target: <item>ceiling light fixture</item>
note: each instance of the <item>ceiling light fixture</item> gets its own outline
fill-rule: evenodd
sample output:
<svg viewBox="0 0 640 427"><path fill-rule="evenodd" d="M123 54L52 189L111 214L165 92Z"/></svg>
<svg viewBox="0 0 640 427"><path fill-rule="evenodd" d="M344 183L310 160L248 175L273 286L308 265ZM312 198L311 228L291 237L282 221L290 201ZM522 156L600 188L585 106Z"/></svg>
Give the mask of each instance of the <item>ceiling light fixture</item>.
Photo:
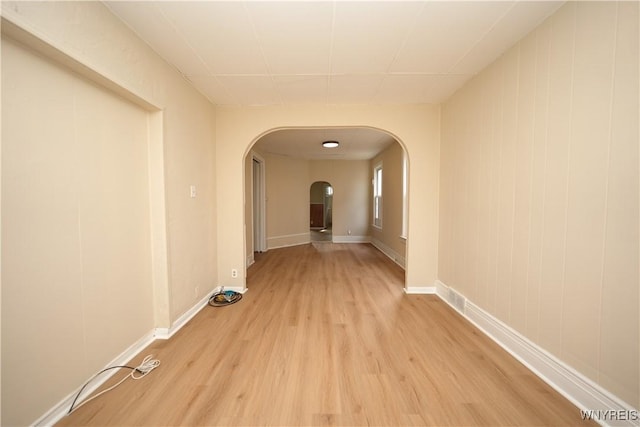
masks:
<svg viewBox="0 0 640 427"><path fill-rule="evenodd" d="M326 148L334 148L339 146L339 142L337 141L326 141L322 143L322 146Z"/></svg>

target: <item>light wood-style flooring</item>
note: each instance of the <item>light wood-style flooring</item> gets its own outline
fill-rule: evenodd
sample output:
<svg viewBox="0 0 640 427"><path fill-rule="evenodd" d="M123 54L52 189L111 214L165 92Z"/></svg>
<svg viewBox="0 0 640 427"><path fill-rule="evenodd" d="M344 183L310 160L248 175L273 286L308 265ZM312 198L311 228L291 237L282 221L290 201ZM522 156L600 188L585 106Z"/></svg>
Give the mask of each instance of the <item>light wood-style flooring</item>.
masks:
<svg viewBox="0 0 640 427"><path fill-rule="evenodd" d="M370 245L321 243L273 250L259 256L248 272L248 293L235 305L215 308L207 306L170 340L155 342L130 363L136 366L148 353L161 360L161 366L143 380L129 381L64 418L58 425L237 426L318 426L322 425L373 426L501 426L584 425L578 409L554 391L434 295L407 295L403 293L404 271ZM114 377L114 381L127 374L123 371Z"/></svg>

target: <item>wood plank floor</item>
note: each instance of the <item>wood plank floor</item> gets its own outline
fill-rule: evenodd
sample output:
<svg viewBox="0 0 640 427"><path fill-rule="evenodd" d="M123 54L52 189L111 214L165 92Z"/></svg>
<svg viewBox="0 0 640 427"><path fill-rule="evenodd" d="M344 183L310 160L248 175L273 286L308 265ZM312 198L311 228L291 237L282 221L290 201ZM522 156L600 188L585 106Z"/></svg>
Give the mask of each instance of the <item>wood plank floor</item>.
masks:
<svg viewBox="0 0 640 427"><path fill-rule="evenodd" d="M248 272L248 291L240 302L226 307L205 307L193 320L168 341L155 341L130 364L138 364L147 353L161 360L161 366L143 380L129 381L64 418L58 425L237 426L365 426L471 425L500 426L587 425L581 421L579 410L526 369L434 295L407 295L403 293L404 272L371 245L317 243L273 250L259 256Z"/></svg>

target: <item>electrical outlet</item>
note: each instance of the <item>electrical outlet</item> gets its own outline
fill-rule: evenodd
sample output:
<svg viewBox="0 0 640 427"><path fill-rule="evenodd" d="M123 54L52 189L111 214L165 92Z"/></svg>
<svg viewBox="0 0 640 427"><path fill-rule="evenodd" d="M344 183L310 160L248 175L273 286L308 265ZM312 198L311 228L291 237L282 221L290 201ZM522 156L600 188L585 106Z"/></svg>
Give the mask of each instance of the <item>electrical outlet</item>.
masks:
<svg viewBox="0 0 640 427"><path fill-rule="evenodd" d="M194 289L194 293L196 297L199 295L199 287L195 287Z"/></svg>
<svg viewBox="0 0 640 427"><path fill-rule="evenodd" d="M238 270L236 269L232 269L231 272L231 277L233 278L237 278L238 276Z"/></svg>
<svg viewBox="0 0 640 427"><path fill-rule="evenodd" d="M190 188L190 196L191 198L195 198L197 194L196 186L195 185L191 185Z"/></svg>

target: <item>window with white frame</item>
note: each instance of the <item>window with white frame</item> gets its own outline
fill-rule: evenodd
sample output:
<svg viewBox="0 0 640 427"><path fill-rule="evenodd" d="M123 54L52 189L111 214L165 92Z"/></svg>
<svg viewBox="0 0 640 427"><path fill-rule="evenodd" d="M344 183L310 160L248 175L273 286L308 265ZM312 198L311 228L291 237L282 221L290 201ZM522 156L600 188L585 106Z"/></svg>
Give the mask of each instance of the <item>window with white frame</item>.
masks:
<svg viewBox="0 0 640 427"><path fill-rule="evenodd" d="M373 188L373 225L380 228L382 227L382 211L383 207L382 196L382 187L383 171L382 164L379 164L374 167Z"/></svg>

